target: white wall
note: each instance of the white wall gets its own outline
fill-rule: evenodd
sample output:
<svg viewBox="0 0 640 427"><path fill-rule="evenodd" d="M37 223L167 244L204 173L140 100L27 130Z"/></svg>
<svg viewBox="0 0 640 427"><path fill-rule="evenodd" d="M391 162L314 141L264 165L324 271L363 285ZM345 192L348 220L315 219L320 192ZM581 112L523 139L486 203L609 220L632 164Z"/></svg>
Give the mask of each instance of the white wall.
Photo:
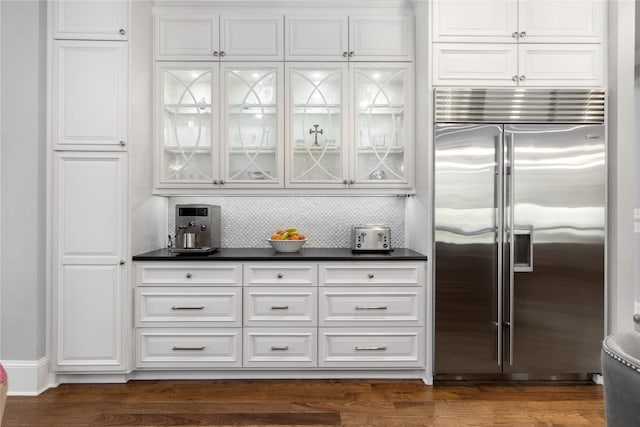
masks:
<svg viewBox="0 0 640 427"><path fill-rule="evenodd" d="M38 360L46 355L45 222L46 170L45 116L46 110L46 4L42 1L12 1L2 0L0 4L1 11L0 36L1 69L0 96L1 127L0 134L0 195L1 199L0 252L0 328L0 360Z"/></svg>

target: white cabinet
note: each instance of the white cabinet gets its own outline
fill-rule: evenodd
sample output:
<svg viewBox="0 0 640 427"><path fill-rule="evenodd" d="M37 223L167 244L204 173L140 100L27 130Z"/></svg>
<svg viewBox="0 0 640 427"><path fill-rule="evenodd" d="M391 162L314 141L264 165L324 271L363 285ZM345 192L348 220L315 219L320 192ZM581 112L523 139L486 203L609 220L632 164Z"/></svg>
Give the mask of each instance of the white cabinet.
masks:
<svg viewBox="0 0 640 427"><path fill-rule="evenodd" d="M411 61L413 57L413 16L354 16L348 17L344 15L330 16L287 16L285 18L286 35L285 52L285 60L290 61Z"/></svg>
<svg viewBox="0 0 640 427"><path fill-rule="evenodd" d="M129 28L129 2L117 0L96 0L92 1L80 0L57 0L48 3L52 8L52 27L54 39L114 40L127 40Z"/></svg>
<svg viewBox="0 0 640 427"><path fill-rule="evenodd" d="M178 60L201 61L223 60L228 61L275 61L283 59L283 19L282 15L262 16L239 15L235 16L219 15L208 10L186 11L155 15L155 59L174 61Z"/></svg>
<svg viewBox="0 0 640 427"><path fill-rule="evenodd" d="M290 63L286 66L288 111L289 115L287 134L287 186L293 188L405 188L411 186L413 170L411 166L413 143L413 108L412 87L413 77L411 64L393 63L369 63L321 65L305 63Z"/></svg>
<svg viewBox="0 0 640 427"><path fill-rule="evenodd" d="M219 65L214 63L158 62L156 74L156 139L161 145L156 151L156 188L177 188L184 187L205 189L218 188L268 187L278 188L283 186L284 157L283 152L283 79L282 64L274 63L251 64L239 63L227 63Z"/></svg>
<svg viewBox="0 0 640 427"><path fill-rule="evenodd" d="M453 42L468 43L472 42L515 43L603 43L606 35L606 2L598 0L437 0L433 2L433 17L432 33L434 42Z"/></svg>
<svg viewBox="0 0 640 427"><path fill-rule="evenodd" d="M126 369L128 357L130 324L130 294L126 279L127 269L127 161L125 153L87 153L55 152L53 159L53 201L52 306L53 366L55 371L122 371Z"/></svg>
<svg viewBox="0 0 640 427"><path fill-rule="evenodd" d="M53 42L52 132L54 150L126 150L127 138L128 92L128 45L122 42L61 40Z"/></svg>

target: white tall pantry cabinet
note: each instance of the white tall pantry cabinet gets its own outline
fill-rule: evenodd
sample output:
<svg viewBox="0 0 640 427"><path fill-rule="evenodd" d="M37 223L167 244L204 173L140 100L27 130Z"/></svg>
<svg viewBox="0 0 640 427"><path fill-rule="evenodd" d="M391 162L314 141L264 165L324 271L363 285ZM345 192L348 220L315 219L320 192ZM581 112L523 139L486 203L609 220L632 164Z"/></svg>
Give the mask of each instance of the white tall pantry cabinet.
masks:
<svg viewBox="0 0 640 427"><path fill-rule="evenodd" d="M49 193L51 216L50 251L51 289L51 356L52 372L84 372L123 373L130 367L130 331L131 293L128 281L128 137L128 47L129 3L124 1L83 1L59 0L49 3L50 42L49 77L51 84L49 104L49 146L51 150L49 168L53 178Z"/></svg>

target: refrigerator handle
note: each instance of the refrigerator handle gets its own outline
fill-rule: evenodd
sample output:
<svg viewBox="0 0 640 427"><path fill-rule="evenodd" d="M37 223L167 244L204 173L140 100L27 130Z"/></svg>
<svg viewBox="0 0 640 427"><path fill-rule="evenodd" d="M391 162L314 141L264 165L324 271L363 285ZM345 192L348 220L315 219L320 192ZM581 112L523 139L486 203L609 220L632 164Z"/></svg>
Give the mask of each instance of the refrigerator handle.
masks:
<svg viewBox="0 0 640 427"><path fill-rule="evenodd" d="M504 133L502 132L495 137L495 170L494 197L495 219L496 231L495 231L497 251L496 257L497 261L496 307L497 319L496 325L497 343L497 349L496 358L498 367L502 367L503 355L503 275L504 263L503 265L504 239L503 233L504 221L504 149L503 141Z"/></svg>
<svg viewBox="0 0 640 427"><path fill-rule="evenodd" d="M505 229L508 254L508 266L507 273L509 302L508 300L508 319L505 323L509 330L509 336L508 355L509 365L513 366L514 355L513 354L514 318L514 249L515 245L514 236L514 219L515 215L514 188L514 158L513 154L515 137L513 133L505 133L505 192L506 222Z"/></svg>

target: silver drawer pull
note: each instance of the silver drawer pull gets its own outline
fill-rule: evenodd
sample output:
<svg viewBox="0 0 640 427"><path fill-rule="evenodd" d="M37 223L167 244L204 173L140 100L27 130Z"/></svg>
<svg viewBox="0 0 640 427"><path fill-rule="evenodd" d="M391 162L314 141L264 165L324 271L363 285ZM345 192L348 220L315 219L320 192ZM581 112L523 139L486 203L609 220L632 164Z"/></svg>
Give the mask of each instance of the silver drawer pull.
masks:
<svg viewBox="0 0 640 427"><path fill-rule="evenodd" d="M356 306L355 309L358 310L386 310L389 308L386 306Z"/></svg>
<svg viewBox="0 0 640 427"><path fill-rule="evenodd" d="M385 346L367 346L359 347L361 346L356 346L355 349L357 351L383 351L387 350L387 347Z"/></svg>
<svg viewBox="0 0 640 427"><path fill-rule="evenodd" d="M278 279L283 278L284 274L283 276L283 273L278 273L277 276Z"/></svg>
<svg viewBox="0 0 640 427"><path fill-rule="evenodd" d="M273 351L286 351L290 348L287 346L272 346L271 349Z"/></svg>
<svg viewBox="0 0 640 427"><path fill-rule="evenodd" d="M177 311L180 310L204 310L205 307L204 306L184 307L176 306L172 306L171 310Z"/></svg>
<svg viewBox="0 0 640 427"><path fill-rule="evenodd" d="M289 307L288 305L285 305L281 306L271 306L271 309L274 310L285 310L289 309Z"/></svg>
<svg viewBox="0 0 640 427"><path fill-rule="evenodd" d="M186 276L186 278L192 278L192 273L187 273Z"/></svg>
<svg viewBox="0 0 640 427"><path fill-rule="evenodd" d="M177 351L203 351L205 348L205 346L195 347L183 347L173 346L172 350Z"/></svg>
<svg viewBox="0 0 640 427"><path fill-rule="evenodd" d="M373 273L369 273L368 276L369 279L373 279L375 277Z"/></svg>

